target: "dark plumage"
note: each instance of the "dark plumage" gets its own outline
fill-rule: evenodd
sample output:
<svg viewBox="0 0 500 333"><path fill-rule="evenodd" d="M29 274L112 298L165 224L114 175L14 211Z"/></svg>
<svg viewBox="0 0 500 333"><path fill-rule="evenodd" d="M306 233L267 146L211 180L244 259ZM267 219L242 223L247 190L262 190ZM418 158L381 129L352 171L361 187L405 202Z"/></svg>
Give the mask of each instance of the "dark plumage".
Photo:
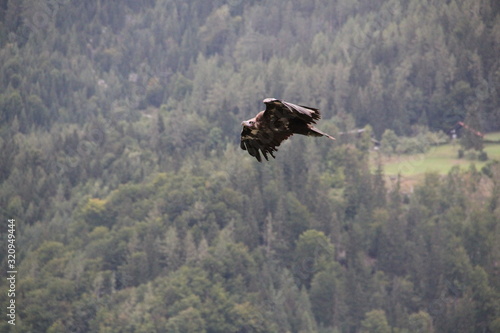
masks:
<svg viewBox="0 0 500 333"><path fill-rule="evenodd" d="M266 160L268 160L267 153L274 158L274 153L282 142L294 134L298 134L318 137L325 136L333 140L336 140L331 136L321 131L313 126L320 117L320 113L318 109L294 104L272 98L267 98L262 101L266 105L266 109L260 112L253 118L242 122L243 129L241 133L241 148L261 162L261 152Z"/></svg>

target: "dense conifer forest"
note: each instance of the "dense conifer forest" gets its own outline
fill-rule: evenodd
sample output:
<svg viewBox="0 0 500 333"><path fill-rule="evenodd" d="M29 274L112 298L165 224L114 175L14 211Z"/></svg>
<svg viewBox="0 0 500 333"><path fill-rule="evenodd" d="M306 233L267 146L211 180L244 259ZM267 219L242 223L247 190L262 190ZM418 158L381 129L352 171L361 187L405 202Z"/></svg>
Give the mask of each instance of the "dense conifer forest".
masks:
<svg viewBox="0 0 500 333"><path fill-rule="evenodd" d="M500 164L492 159L484 168L452 168L447 174L427 173L408 191L402 189L402 177L386 177L382 164L373 164L373 142L393 142L425 132L444 137L460 120L483 132L500 131L500 2L495 0L273 0L178 0L0 0L0 240L2 332L261 332L500 333ZM337 137L337 142L296 136L282 144L275 160L260 164L239 148L240 123L260 111L267 96L322 109L321 129ZM7 322L9 281L4 278L8 260L7 219L16 219L16 326ZM464 148L481 150L473 135ZM359 135L344 134L360 128Z"/></svg>

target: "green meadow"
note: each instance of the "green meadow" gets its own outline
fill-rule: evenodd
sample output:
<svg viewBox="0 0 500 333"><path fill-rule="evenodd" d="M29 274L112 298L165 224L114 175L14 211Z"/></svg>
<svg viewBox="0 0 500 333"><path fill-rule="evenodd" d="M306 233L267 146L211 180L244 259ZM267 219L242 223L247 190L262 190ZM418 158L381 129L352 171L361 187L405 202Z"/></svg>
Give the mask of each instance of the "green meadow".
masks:
<svg viewBox="0 0 500 333"><path fill-rule="evenodd" d="M462 169L468 169L473 163L478 170L491 160L500 160L500 142L492 143L485 143L484 149L488 155L488 161L480 161L476 159L472 160L467 157L467 153L464 158L458 158L458 151L461 146L457 143L453 143L431 147L426 153L420 154L392 156L382 156L381 160L384 168L384 173L389 176L395 175L399 174L403 176L414 176L430 172L436 172L440 174L447 174L451 168L458 165ZM500 132L496 132L485 135L485 141L500 141Z"/></svg>
<svg viewBox="0 0 500 333"><path fill-rule="evenodd" d="M489 133L485 135L485 140L488 141L497 141L497 143L500 143L500 132L492 132L494 133Z"/></svg>

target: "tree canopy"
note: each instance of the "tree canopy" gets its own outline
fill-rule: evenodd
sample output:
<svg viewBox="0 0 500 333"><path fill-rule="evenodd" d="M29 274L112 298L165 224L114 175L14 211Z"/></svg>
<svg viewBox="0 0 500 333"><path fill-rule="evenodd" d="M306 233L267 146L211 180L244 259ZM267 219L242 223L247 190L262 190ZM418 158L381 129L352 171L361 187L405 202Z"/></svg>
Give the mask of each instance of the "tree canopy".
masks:
<svg viewBox="0 0 500 333"><path fill-rule="evenodd" d="M454 168L445 176L429 172L405 191L401 179L385 177L382 165L374 172L369 159L372 140L384 142L388 153L414 152L427 145L430 131L450 131L459 120L486 132L500 129L500 2L491 0L454 0L446 1L390 0L283 1L254 0L206 1L144 0L138 1L0 0L0 210L3 220L16 219L18 332L494 332L500 327L500 163L492 161L483 170ZM283 144L275 161L259 165L239 149L240 122L259 111L266 96L321 108L323 117L321 129L339 138L337 142L297 137ZM7 268L7 238L0 238L0 263ZM424 144L414 145L397 139L412 134ZM474 137L465 137L466 145L480 149ZM356 128L365 129L358 135L340 135ZM0 305L8 304L7 293L0 293ZM0 323L0 332L11 327L5 320ZM7 279L0 280L0 289L8 290Z"/></svg>

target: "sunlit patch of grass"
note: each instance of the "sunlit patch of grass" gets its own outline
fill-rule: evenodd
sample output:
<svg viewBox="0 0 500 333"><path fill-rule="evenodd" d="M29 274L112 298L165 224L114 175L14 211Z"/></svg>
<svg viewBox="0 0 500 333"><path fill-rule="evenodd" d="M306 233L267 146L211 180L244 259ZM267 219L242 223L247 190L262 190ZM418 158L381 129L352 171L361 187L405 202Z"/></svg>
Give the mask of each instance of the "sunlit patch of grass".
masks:
<svg viewBox="0 0 500 333"><path fill-rule="evenodd" d="M490 159L495 159L500 160L500 144L486 144L484 149L488 155Z"/></svg>
<svg viewBox="0 0 500 333"><path fill-rule="evenodd" d="M462 169L468 169L473 162L478 170L487 163L487 161L471 160L464 158L458 158L458 152L460 145L456 143L449 144L431 147L428 152L421 154L390 156L381 155L381 160L385 175L395 175L399 174L406 177L419 175L429 172L436 172L443 175L448 173L452 167L457 165ZM488 160L500 160L500 144L494 143L486 143L484 149L488 155ZM500 140L500 132L498 133L491 133L487 135L487 139L493 141ZM377 152L374 152L372 161L376 161L376 156ZM376 163L372 163L372 167L376 167Z"/></svg>
<svg viewBox="0 0 500 333"><path fill-rule="evenodd" d="M491 132L493 133L489 133L485 134L485 135L484 139L490 141L500 141L500 132Z"/></svg>

